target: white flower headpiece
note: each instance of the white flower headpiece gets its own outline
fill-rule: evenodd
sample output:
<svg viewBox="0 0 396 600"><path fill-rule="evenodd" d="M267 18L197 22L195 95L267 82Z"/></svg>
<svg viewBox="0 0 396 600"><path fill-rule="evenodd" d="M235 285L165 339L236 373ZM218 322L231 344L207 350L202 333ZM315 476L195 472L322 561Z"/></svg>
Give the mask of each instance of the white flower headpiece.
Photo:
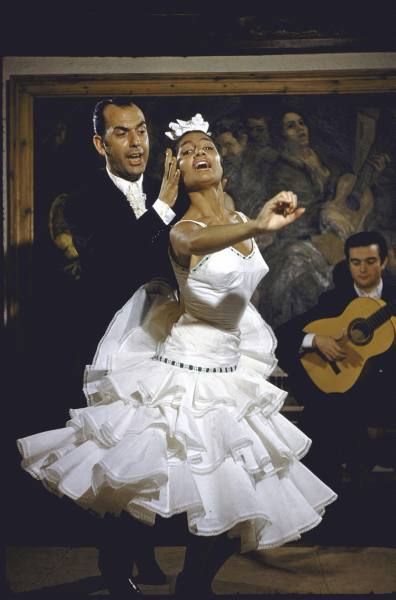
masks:
<svg viewBox="0 0 396 600"><path fill-rule="evenodd" d="M176 119L177 122L170 122L169 125L170 131L165 132L165 135L175 142L178 139L187 132L192 131L201 131L205 133L210 136L212 134L208 131L209 129L209 123L205 121L200 113L199 112L188 121L184 121L179 119Z"/></svg>

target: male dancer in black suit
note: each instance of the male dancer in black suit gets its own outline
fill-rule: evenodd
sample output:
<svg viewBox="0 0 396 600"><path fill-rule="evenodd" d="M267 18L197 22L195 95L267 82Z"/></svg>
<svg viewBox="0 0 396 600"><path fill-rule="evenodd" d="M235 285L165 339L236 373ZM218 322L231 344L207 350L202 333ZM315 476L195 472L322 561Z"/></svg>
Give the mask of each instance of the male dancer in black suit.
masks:
<svg viewBox="0 0 396 600"><path fill-rule="evenodd" d="M168 257L169 226L176 216L173 209L178 191L179 171L169 149L166 153L164 175L159 193L154 182L144 175L149 155L149 138L144 114L132 99L127 98L103 99L95 105L93 116L94 135L93 142L98 153L105 158L106 168L95 173L77 193L69 197L65 205L64 212L81 263L82 310L84 331L80 342L84 348L81 353L85 365L91 361L98 343L115 313L141 285L156 277L174 281ZM120 518L106 517L103 523L103 538L99 546L99 567L113 598L133 597L141 593L131 575L133 562L137 563L140 581L147 583L163 583L167 580L155 560L151 528L138 522L126 514ZM178 214L183 214L183 204L181 204Z"/></svg>
<svg viewBox="0 0 396 600"><path fill-rule="evenodd" d="M70 228L75 246L78 252L81 266L81 281L87 321L84 325L87 333L87 359L92 360L97 344L115 313L127 300L139 286L155 277L174 280L167 253L169 226L176 216L173 207L177 197L179 174L169 149L165 159L165 173L159 193L157 184L144 174L149 156L149 140L146 121L142 110L129 98L104 99L96 104L93 115L94 134L93 143L98 153L105 158L106 167L94 173L79 191L68 198L64 210L65 218ZM182 206L177 214L182 214Z"/></svg>
<svg viewBox="0 0 396 600"><path fill-rule="evenodd" d="M307 375L300 361L301 352L319 352L326 361L341 361L346 357L342 339L345 332L334 331L332 336L305 334L303 330L306 325L318 319L325 319L341 315L352 300L359 297L379 298L388 303L396 301L396 289L393 283L387 279L385 269L388 259L388 251L385 239L379 232L358 232L345 241L345 262L338 264L334 273L334 288L321 295L317 306L281 325L275 332L278 342L276 353L281 367L288 374L292 391L298 402L304 406L300 424L302 429L312 440L312 446L304 462L323 480L337 490L341 481L341 466L345 463L350 470L357 475L361 465L369 465L370 459L367 454L370 431L396 421L396 403L392 390L394 386L394 371L396 363L396 348L395 343L367 361L356 383L345 393L326 393L318 389ZM395 305L391 305L394 315L396 310Z"/></svg>

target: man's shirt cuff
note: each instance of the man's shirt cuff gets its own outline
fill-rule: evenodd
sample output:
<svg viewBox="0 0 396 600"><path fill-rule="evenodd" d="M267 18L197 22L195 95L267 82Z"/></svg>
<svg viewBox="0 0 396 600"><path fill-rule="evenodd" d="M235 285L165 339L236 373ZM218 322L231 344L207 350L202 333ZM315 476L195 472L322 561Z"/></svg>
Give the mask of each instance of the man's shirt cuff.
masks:
<svg viewBox="0 0 396 600"><path fill-rule="evenodd" d="M176 215L172 208L167 204L158 198L153 204L153 208L157 213L163 222L167 225L174 219Z"/></svg>
<svg viewBox="0 0 396 600"><path fill-rule="evenodd" d="M315 334L313 333L307 333L304 337L302 341L301 348L301 350L314 347L313 346L313 340L315 336Z"/></svg>

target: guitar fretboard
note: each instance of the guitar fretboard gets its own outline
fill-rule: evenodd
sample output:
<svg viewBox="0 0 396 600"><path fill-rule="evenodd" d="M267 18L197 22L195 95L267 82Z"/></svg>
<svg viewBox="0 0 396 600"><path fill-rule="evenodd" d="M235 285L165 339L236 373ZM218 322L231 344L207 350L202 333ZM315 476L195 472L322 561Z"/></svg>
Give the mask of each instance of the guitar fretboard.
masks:
<svg viewBox="0 0 396 600"><path fill-rule="evenodd" d="M379 327L384 323L392 316L392 312L396 304L396 302L393 301L385 305L379 309L366 319L366 323L370 330L373 331Z"/></svg>

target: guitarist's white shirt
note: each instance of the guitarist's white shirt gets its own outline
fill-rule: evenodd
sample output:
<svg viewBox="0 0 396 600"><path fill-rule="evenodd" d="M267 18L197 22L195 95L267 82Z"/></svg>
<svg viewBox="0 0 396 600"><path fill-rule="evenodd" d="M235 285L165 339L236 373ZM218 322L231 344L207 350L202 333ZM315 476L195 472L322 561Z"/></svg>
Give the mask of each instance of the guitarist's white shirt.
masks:
<svg viewBox="0 0 396 600"><path fill-rule="evenodd" d="M380 299L382 295L383 282L381 278L377 286L368 292L361 290L354 282L354 288L358 297L365 297L377 299ZM313 347L313 340L316 334L312 333L307 333L304 337L300 349L301 353L305 349Z"/></svg>
<svg viewBox="0 0 396 600"><path fill-rule="evenodd" d="M354 284L354 288L356 292L359 297L368 297L376 299L381 299L383 287L383 283L382 279L380 279L379 284L373 289L368 292L364 292L366 291L359 289L356 284Z"/></svg>

